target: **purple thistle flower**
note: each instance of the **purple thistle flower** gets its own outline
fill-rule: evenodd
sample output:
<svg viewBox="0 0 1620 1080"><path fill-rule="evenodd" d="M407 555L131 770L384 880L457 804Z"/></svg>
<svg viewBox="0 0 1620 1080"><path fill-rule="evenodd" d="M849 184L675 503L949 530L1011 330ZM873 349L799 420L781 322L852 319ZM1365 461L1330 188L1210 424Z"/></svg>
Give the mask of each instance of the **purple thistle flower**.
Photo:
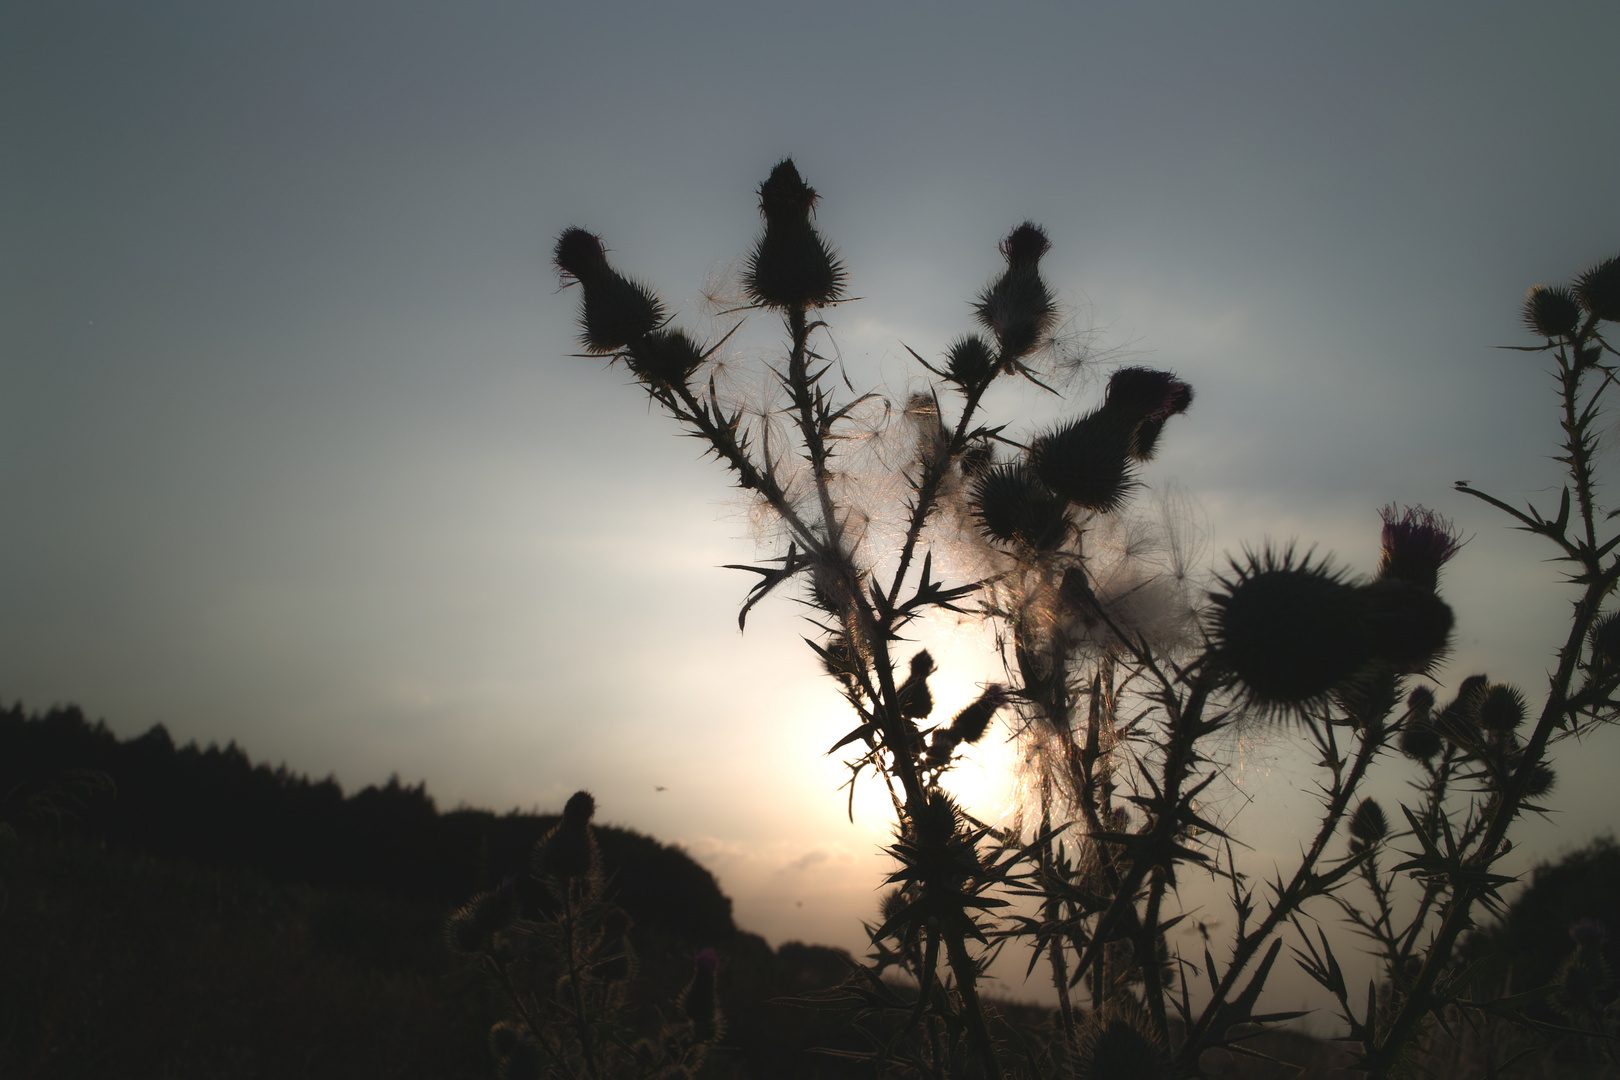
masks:
<svg viewBox="0 0 1620 1080"><path fill-rule="evenodd" d="M1606 927L1595 918L1587 917L1576 922L1569 927L1568 934L1571 940L1580 948L1599 948L1605 943L1609 935Z"/></svg>
<svg viewBox="0 0 1620 1080"><path fill-rule="evenodd" d="M712 978L718 970L719 960L717 951L711 947L707 947L698 951L694 957L694 968L704 976Z"/></svg>
<svg viewBox="0 0 1620 1080"><path fill-rule="evenodd" d="M1402 513L1393 503L1380 510L1382 521L1382 555L1378 577L1404 580L1432 591L1436 589L1440 567L1454 556L1463 544L1452 522L1436 512L1420 506L1407 507Z"/></svg>

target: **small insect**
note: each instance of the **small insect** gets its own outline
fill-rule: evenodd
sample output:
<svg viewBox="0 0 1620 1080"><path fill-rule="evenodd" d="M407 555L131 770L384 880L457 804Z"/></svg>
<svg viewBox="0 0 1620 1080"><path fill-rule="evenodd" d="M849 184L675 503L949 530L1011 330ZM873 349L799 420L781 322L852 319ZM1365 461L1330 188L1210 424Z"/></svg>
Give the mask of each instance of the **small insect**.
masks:
<svg viewBox="0 0 1620 1080"><path fill-rule="evenodd" d="M663 792L667 790L666 786L660 785L655 785L655 792Z"/></svg>

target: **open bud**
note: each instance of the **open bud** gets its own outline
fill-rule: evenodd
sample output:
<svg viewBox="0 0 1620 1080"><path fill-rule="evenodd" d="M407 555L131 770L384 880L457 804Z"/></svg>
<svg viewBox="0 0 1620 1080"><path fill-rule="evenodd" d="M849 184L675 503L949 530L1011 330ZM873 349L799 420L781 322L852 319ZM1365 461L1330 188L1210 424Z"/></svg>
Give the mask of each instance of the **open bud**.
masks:
<svg viewBox="0 0 1620 1080"><path fill-rule="evenodd" d="M1522 320L1530 330L1546 338L1573 337L1578 330L1582 316L1581 307L1574 294L1566 287L1537 285L1529 290L1522 308Z"/></svg>
<svg viewBox="0 0 1620 1080"><path fill-rule="evenodd" d="M1316 705L1368 660L1370 653L1363 619L1365 608L1355 588L1328 566L1303 560L1296 564L1291 550L1279 555L1269 550L1260 555L1249 554L1245 563L1232 562L1233 576L1220 579L1226 591L1212 594L1211 658L1240 685L1250 705L1266 713Z"/></svg>
<svg viewBox="0 0 1620 1080"><path fill-rule="evenodd" d="M560 235L554 250L554 261L563 276L579 282L584 294L580 319L583 330L581 341L586 351L603 355L619 352L655 329L665 320L662 304L647 287L622 276L609 265L600 238L581 228L569 228Z"/></svg>
<svg viewBox="0 0 1620 1080"><path fill-rule="evenodd" d="M1062 546L1072 533L1066 501L1056 496L1023 465L990 466L975 478L971 498L984 531L995 541L1038 551L1050 551Z"/></svg>
<svg viewBox="0 0 1620 1080"><path fill-rule="evenodd" d="M805 184L790 158L777 164L759 190L760 208L766 224L747 265L742 282L747 293L760 305L786 309L824 306L840 297L847 274L811 221L811 213L818 199L814 189Z"/></svg>
<svg viewBox="0 0 1620 1080"><path fill-rule="evenodd" d="M1455 555L1461 546L1458 535L1450 521L1437 513L1419 506L1407 507L1403 512L1392 503L1379 511L1383 522L1381 558L1377 578L1403 580L1433 592L1437 587L1440 568Z"/></svg>
<svg viewBox="0 0 1620 1080"><path fill-rule="evenodd" d="M1583 271L1577 280L1574 289L1575 295L1581 306L1591 315L1606 321L1620 321L1620 257L1611 257Z"/></svg>
<svg viewBox="0 0 1620 1080"><path fill-rule="evenodd" d="M976 318L996 337L1002 363L1018 360L1041 345L1056 320L1056 308L1049 290L1039 272L1039 260L1050 247L1043 229L1027 221L1012 231L1000 247L1008 262L1007 270L982 293L975 305Z"/></svg>
<svg viewBox="0 0 1620 1080"><path fill-rule="evenodd" d="M1159 437L1168 418L1185 412L1194 397L1191 387L1170 373L1139 367L1128 367L1116 370L1109 380L1104 407L1124 418L1133 428L1129 451L1132 458L1143 462L1151 460L1156 452Z"/></svg>
<svg viewBox="0 0 1620 1080"><path fill-rule="evenodd" d="M1039 480L1056 494L1082 508L1104 513L1119 509L1137 485L1131 459L1136 423L1104 407L1036 439L1030 450L1030 464Z"/></svg>

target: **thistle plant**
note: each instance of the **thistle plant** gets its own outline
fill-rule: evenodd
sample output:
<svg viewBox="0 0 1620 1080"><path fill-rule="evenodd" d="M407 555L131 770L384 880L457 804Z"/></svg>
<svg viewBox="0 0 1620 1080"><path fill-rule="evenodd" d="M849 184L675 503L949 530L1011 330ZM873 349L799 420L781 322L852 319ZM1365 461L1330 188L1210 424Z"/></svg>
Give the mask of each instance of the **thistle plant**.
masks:
<svg viewBox="0 0 1620 1080"><path fill-rule="evenodd" d="M1526 308L1559 375L1571 486L1556 517L1521 511L1464 486L1558 545L1583 593L1544 708L1526 735L1526 696L1480 675L1438 709L1432 681L1451 639L1452 611L1438 593L1443 566L1459 552L1459 535L1445 518L1420 507L1384 509L1381 564L1366 578L1291 546L1266 545L1237 557L1203 590L1183 535L1143 498L1157 452L1195 402L1194 388L1174 373L1133 366L1112 369L1100 401L1041 431L984 415L986 392L999 381L1024 379L1048 391L1058 304L1040 269L1051 239L1026 221L1000 243L1001 268L970 305L974 325L933 360L911 352L928 387L898 399L851 391L828 350L830 312L845 302L848 273L814 221L818 193L784 160L757 190L763 227L741 275L742 314L780 318L785 336L763 404L727 393L717 371L729 333L711 344L678 327L655 292L611 266L602 239L578 227L561 233L553 254L564 284L580 288L583 354L622 363L655 404L725 468L782 539L776 557L742 568L756 576L738 619L776 589L794 590L820 629L808 640L852 712L832 750L846 755L851 780L881 783L895 812L892 886L873 925L871 962L837 996L870 1048L858 1055L879 1071L926 1076L1200 1076L1214 1054L1248 1052L1253 1033L1301 1014L1261 1012L1260 996L1285 944L1337 1001L1367 1073L1390 1075L1429 1020L1462 1000L1452 949L1477 905L1495 901L1509 824L1548 790L1547 745L1611 718L1620 681L1620 619L1600 612L1620 566L1595 510L1591 427L1613 378L1599 324L1616 318L1614 260L1589 272L1574 291L1536 290ZM1239 725L1307 743L1320 760L1320 811L1296 865L1259 884L1238 866L1237 843L1207 808L1224 782L1221 733ZM1034 793L1024 821L1001 829L972 818L951 795L952 767L999 722L1019 741ZM931 614L988 623L1002 674L956 716L937 715L929 683L939 666L914 640ZM983 1000L987 961L1005 947L1024 948L1050 978L1059 1004L1047 1032L1013 1032ZM1184 956L1168 935L1184 919L1177 887L1189 873L1213 875L1231 896L1231 939ZM1326 937L1306 924L1337 907L1372 942L1388 988L1358 1004ZM903 496L876 503L852 448L884 415L905 459L888 467ZM1415 769L1417 798L1395 819L1361 793L1371 767L1404 767Z"/></svg>
<svg viewBox="0 0 1620 1080"><path fill-rule="evenodd" d="M628 914L611 902L590 823L595 811L593 796L581 790L569 799L559 824L534 847L529 874L507 879L497 889L478 895L449 919L445 936L452 949L480 965L510 1014L491 1028L489 1046L503 1080L539 1080L543 1078L603 1080L680 1080L694 1076L725 1027L714 988L719 959L711 948L697 953L691 980L670 1009L652 1024L636 1024L628 994L637 972Z"/></svg>

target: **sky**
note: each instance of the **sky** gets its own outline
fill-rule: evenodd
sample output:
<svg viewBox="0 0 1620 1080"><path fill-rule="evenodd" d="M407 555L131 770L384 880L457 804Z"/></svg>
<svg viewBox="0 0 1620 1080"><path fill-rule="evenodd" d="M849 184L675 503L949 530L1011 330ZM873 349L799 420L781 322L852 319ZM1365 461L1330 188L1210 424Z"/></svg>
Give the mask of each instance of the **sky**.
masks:
<svg viewBox="0 0 1620 1080"><path fill-rule="evenodd" d="M774 600L736 627L747 577L722 567L767 554L746 503L619 371L576 353L575 301L548 264L552 239L571 224L602 233L619 267L657 287L683 324L714 337L704 295L734 270L758 228L754 188L787 155L823 195L817 216L861 299L831 312L831 338L851 379L895 397L920 384L906 345L930 358L971 325L968 302L998 268L997 240L1025 218L1042 222L1054 241L1044 269L1064 305L1069 342L1179 373L1198 391L1145 479L1190 496L1210 567L1248 546L1295 541L1364 574L1377 563L1379 506L1421 503L1452 517L1470 540L1442 583L1459 621L1449 685L1475 670L1540 688L1568 603L1544 551L1451 485L1461 478L1516 503L1557 492L1555 399L1535 356L1494 348L1527 341L1517 315L1524 290L1620 252L1619 139L1609 83L1620 10L1605 4L781 3L47 3L16 0L0 11L0 698L35 710L72 701L125 736L163 722L179 740L236 741L254 757L358 787L398 774L452 805L554 809L577 787L594 790L604 819L680 844L716 873L747 930L861 949L888 833L882 798L859 788L850 822L832 744L850 724L803 643L802 608ZM1234 813L1260 870L1296 851L1311 775L1287 732L1253 732L1234 747ZM1558 815L1524 824L1518 870L1610 830L1617 743L1605 733L1559 758ZM993 666L982 631L936 626L941 710L964 703ZM1014 749L991 743L959 779L980 814L1006 822L1018 805ZM1028 387L991 401L1015 431L1085 407L1102 384L1094 371L1063 405ZM781 333L763 317L734 341L737 365L757 361ZM1392 762L1383 790L1398 799L1405 777Z"/></svg>

